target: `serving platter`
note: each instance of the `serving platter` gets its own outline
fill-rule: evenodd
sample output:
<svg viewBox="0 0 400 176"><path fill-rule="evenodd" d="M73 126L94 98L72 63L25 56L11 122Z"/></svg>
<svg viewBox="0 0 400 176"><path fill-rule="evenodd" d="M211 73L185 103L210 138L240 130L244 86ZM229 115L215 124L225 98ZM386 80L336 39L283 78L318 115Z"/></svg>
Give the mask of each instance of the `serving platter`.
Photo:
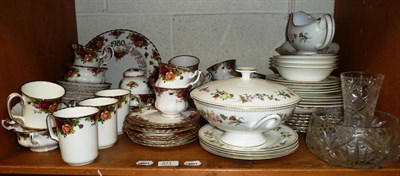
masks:
<svg viewBox="0 0 400 176"><path fill-rule="evenodd" d="M106 81L112 83L111 88L119 88L119 83L122 78L123 72L130 68L138 68L146 70L146 76L151 77L159 63L161 62L161 58L159 52L153 43L145 36L138 32L127 29L115 29L113 30L107 31L100 34L91 39L85 46L99 52L103 51L106 46L111 46L114 50L114 59L109 63L107 65L108 70L105 74Z"/></svg>

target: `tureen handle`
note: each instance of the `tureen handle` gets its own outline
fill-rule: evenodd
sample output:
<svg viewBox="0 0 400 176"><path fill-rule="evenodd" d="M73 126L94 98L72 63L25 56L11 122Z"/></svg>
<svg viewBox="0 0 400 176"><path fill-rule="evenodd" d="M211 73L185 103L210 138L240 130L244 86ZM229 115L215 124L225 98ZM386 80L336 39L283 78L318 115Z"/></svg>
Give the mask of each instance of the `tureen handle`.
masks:
<svg viewBox="0 0 400 176"><path fill-rule="evenodd" d="M259 121L255 123L256 124L250 126L250 129L254 130L259 128L261 127L265 130L270 130L274 129L279 126L280 122L281 122L281 118L280 116L276 114L271 114L273 115L269 115L263 118Z"/></svg>
<svg viewBox="0 0 400 176"><path fill-rule="evenodd" d="M236 70L238 72L240 72L242 76L241 79L245 80L250 79L251 73L256 72L257 69L253 67L237 67Z"/></svg>

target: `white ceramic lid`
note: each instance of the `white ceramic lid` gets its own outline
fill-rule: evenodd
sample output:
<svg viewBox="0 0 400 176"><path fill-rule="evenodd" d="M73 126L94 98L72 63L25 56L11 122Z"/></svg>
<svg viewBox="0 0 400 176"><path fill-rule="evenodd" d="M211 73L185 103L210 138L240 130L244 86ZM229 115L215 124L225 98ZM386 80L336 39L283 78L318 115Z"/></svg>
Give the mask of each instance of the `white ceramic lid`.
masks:
<svg viewBox="0 0 400 176"><path fill-rule="evenodd" d="M256 71L256 69L252 67L238 67L237 71L241 73L243 77L238 77L234 78L209 82L193 90L191 94L192 99L205 103L218 106L240 108L242 109L271 108L281 107L294 105L300 101L300 97L290 89L284 86L267 80L254 78L250 78L250 74Z"/></svg>

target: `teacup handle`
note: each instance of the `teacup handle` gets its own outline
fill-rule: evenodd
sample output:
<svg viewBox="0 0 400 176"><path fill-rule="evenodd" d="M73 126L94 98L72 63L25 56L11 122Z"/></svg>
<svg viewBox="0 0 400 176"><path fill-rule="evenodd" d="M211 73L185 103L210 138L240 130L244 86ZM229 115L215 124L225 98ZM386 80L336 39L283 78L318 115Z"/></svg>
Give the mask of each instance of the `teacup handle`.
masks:
<svg viewBox="0 0 400 176"><path fill-rule="evenodd" d="M131 94L130 102L131 101L132 103L133 100L137 100L138 104L137 107L140 108L144 107L145 105L141 100L140 96L136 94Z"/></svg>
<svg viewBox="0 0 400 176"><path fill-rule="evenodd" d="M320 23L319 21L319 26L322 30L323 29L325 28L326 32L325 40L324 41L321 45L316 47L318 50L326 48L332 41L334 35L335 27L333 19L330 14L324 14L321 18Z"/></svg>
<svg viewBox="0 0 400 176"><path fill-rule="evenodd" d="M102 67L106 65L113 60L114 56L114 49L110 46L106 46L103 51L103 55L101 56L100 57L100 58L104 58L107 54L106 50L109 49L110 49L111 53L110 58L108 60L101 62L103 63L99 66Z"/></svg>
<svg viewBox="0 0 400 176"><path fill-rule="evenodd" d="M4 128L8 130L14 130L18 128L14 126L16 122L15 121L3 120L1 121L3 128Z"/></svg>
<svg viewBox="0 0 400 176"><path fill-rule="evenodd" d="M209 71L205 76L205 80L204 83L210 82L211 81L213 76L212 75Z"/></svg>
<svg viewBox="0 0 400 176"><path fill-rule="evenodd" d="M46 118L47 128L49 132L50 136L50 138L51 138L57 141L58 143L59 141L59 140L57 136L54 132L53 129L53 125L50 123L52 123L51 114L49 114Z"/></svg>
<svg viewBox="0 0 400 176"><path fill-rule="evenodd" d="M192 86L197 83L200 79L201 75L201 71L200 70L196 70L193 75L192 78L196 76L198 77L194 80L194 81L189 83L186 85L184 86L187 87Z"/></svg>
<svg viewBox="0 0 400 176"><path fill-rule="evenodd" d="M21 94L17 93L12 93L8 96L7 101L7 110L10 118L18 123L22 125L24 125L24 114L20 114L23 116L14 115L11 113L12 105L11 107L11 102L14 98L18 98L22 101L20 103L21 105L21 112L23 112L23 110L24 106L23 106L25 103L23 99Z"/></svg>
<svg viewBox="0 0 400 176"><path fill-rule="evenodd" d="M30 134L29 132L29 139L32 145L35 146L35 147L40 145L40 143L36 140L34 139L39 135L35 132L31 132Z"/></svg>
<svg viewBox="0 0 400 176"><path fill-rule="evenodd" d="M259 121L255 123L256 124L250 126L250 129L255 130L259 128L263 125L264 129L268 129L268 130L276 128L280 124L281 120L280 116L276 114L271 114L273 115L269 115L263 118ZM262 124L266 123L265 124L265 125Z"/></svg>

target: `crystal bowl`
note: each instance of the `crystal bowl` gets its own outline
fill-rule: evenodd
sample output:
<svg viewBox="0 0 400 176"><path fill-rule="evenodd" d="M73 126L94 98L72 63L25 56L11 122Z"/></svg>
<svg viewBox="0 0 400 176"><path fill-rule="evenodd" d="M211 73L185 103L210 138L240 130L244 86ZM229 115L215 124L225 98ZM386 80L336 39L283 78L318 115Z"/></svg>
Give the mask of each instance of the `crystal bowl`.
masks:
<svg viewBox="0 0 400 176"><path fill-rule="evenodd" d="M308 127L306 142L307 146L310 151L321 159L330 164L349 168L366 169L384 167L392 163L398 159L399 151L399 119L392 115L381 111L376 111L370 124L363 127L359 127L345 124L341 108L320 108L312 114L310 123Z"/></svg>

